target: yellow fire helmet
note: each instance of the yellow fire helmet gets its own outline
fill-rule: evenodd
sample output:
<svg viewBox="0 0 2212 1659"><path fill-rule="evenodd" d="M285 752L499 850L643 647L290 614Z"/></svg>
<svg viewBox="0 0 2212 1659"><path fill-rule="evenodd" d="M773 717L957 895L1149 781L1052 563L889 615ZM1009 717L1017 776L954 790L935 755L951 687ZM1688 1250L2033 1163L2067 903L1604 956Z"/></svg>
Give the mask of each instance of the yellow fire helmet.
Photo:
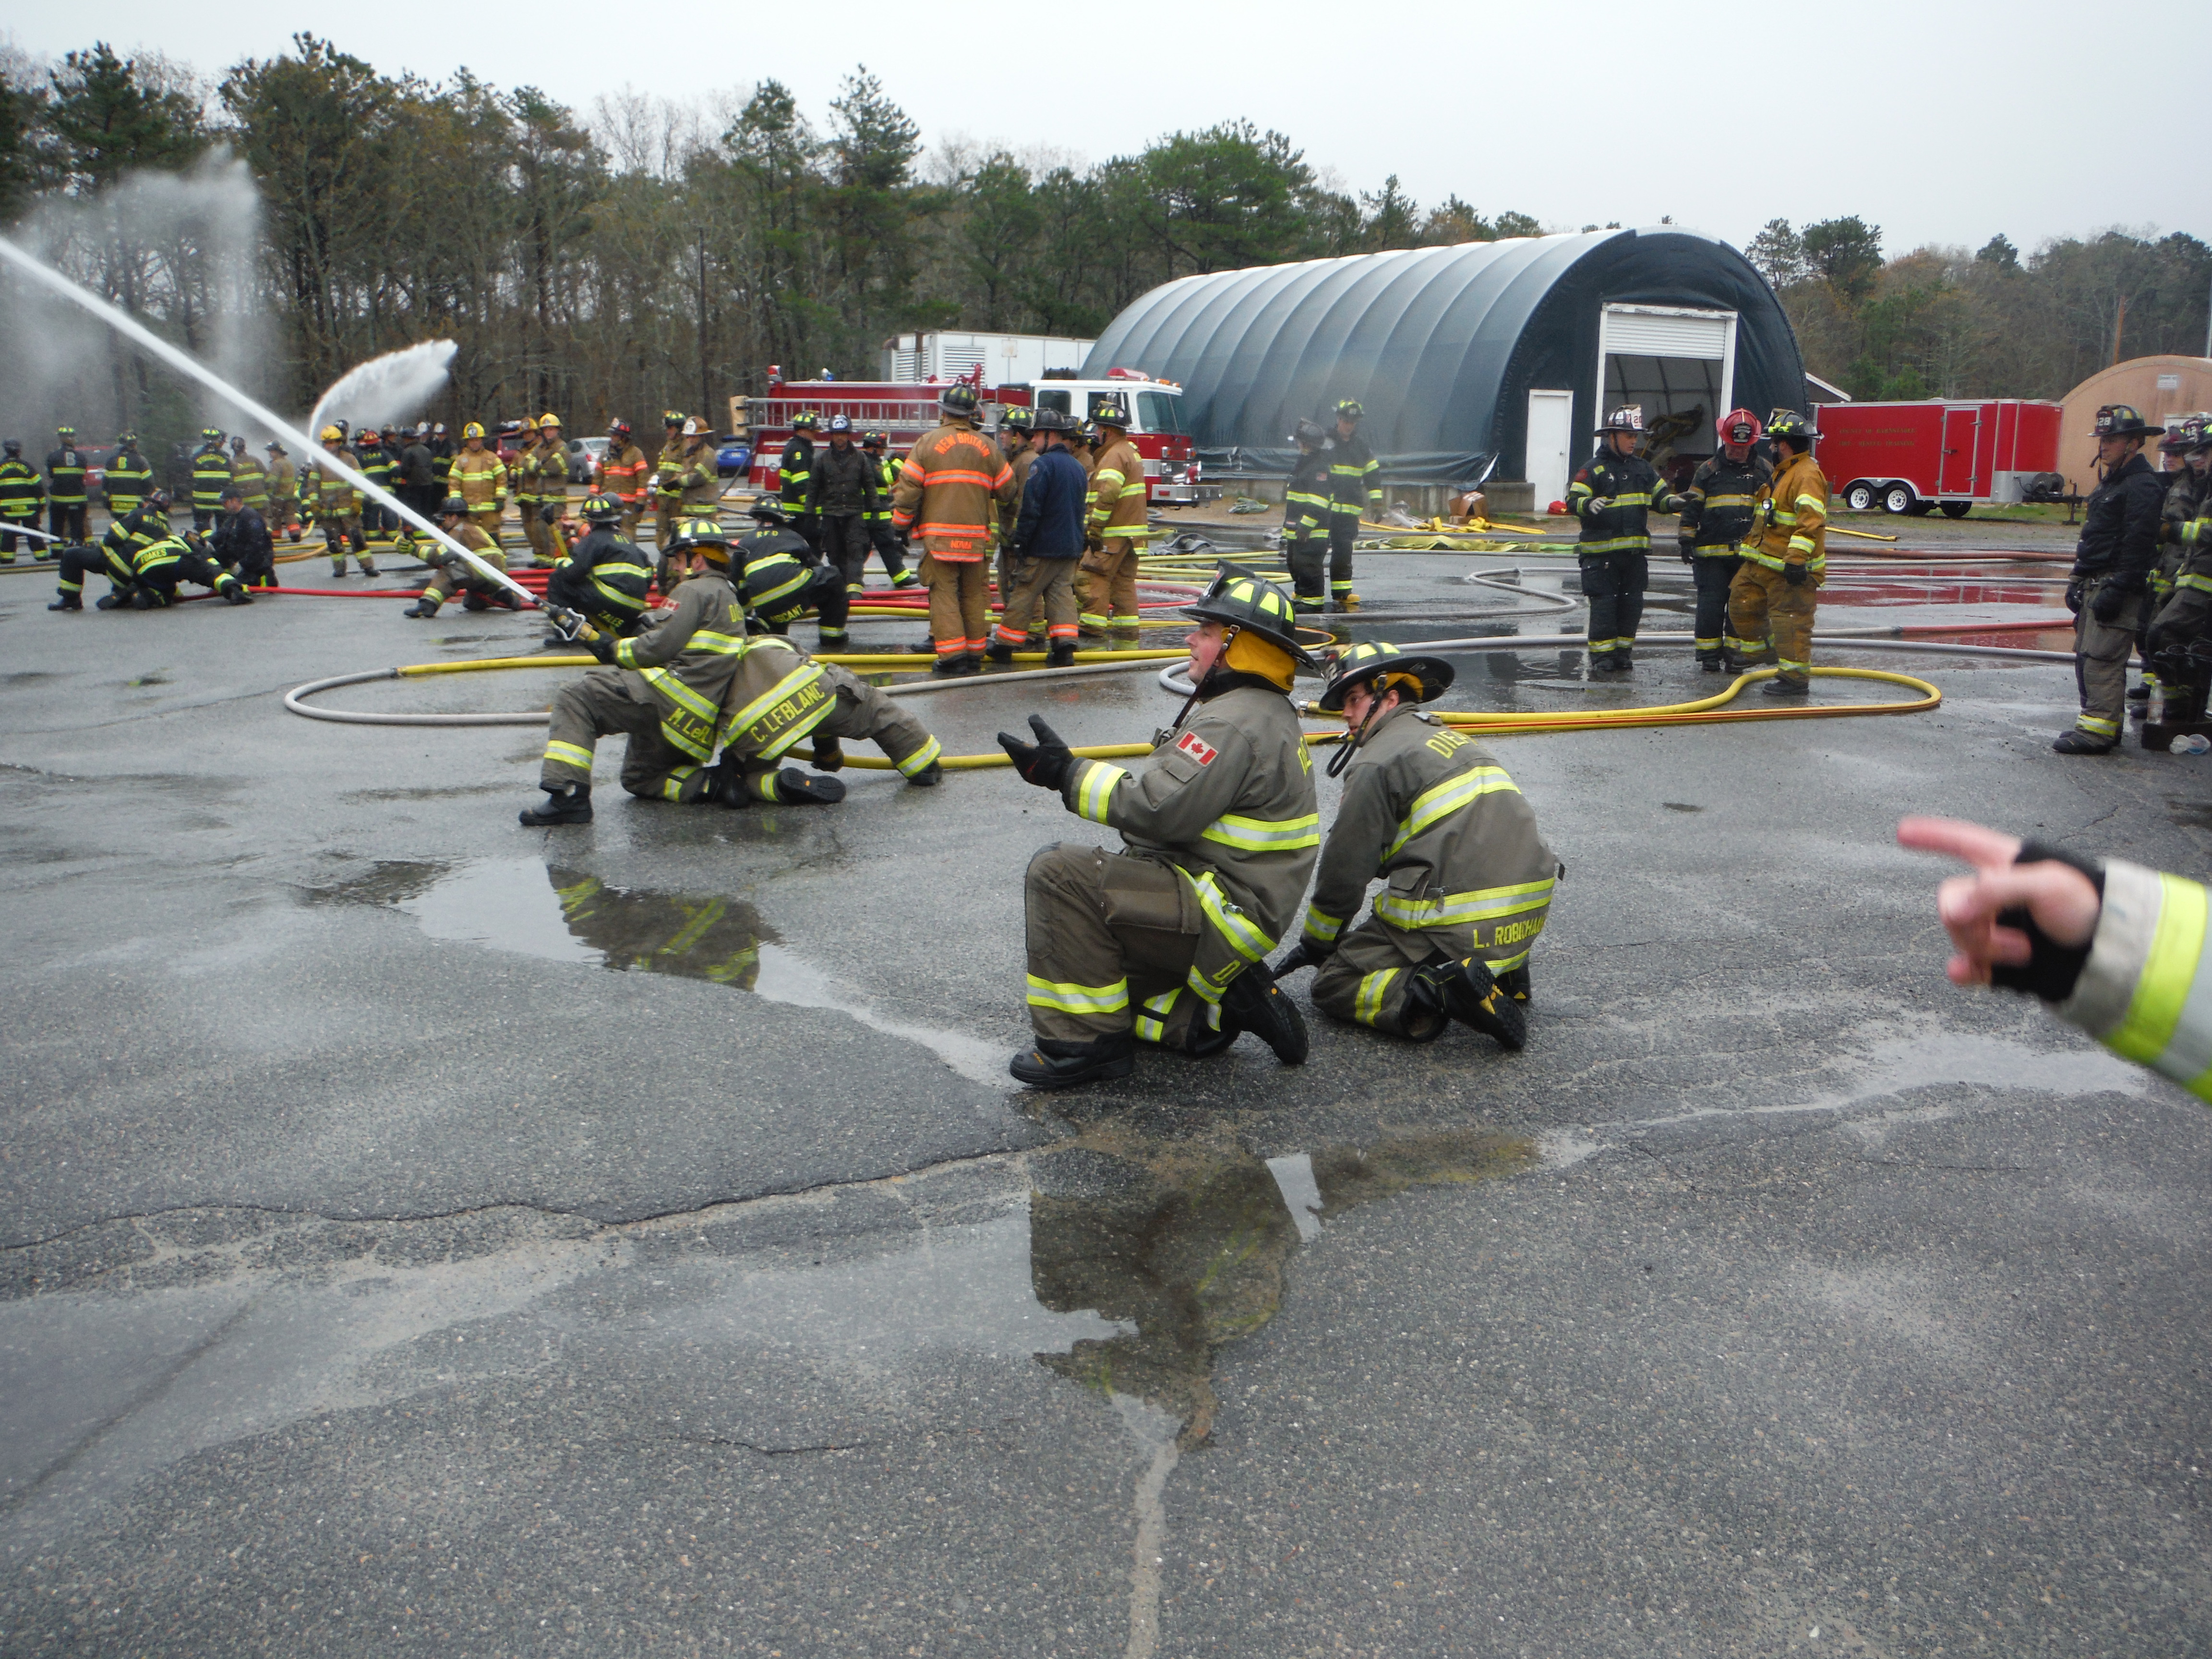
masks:
<svg viewBox="0 0 2212 1659"><path fill-rule="evenodd" d="M343 443L344 434L336 425L326 425L319 433L319 442L335 445Z"/></svg>
<svg viewBox="0 0 2212 1659"><path fill-rule="evenodd" d="M549 412L541 416L537 423L541 430L547 429L558 430L562 429L562 423L556 414Z"/></svg>
<svg viewBox="0 0 2212 1659"><path fill-rule="evenodd" d="M485 428L480 422L471 422L465 426L462 435L465 441L468 439L483 439L485 435Z"/></svg>
<svg viewBox="0 0 2212 1659"><path fill-rule="evenodd" d="M518 423L518 432L537 432L539 424L534 418L525 416Z"/></svg>

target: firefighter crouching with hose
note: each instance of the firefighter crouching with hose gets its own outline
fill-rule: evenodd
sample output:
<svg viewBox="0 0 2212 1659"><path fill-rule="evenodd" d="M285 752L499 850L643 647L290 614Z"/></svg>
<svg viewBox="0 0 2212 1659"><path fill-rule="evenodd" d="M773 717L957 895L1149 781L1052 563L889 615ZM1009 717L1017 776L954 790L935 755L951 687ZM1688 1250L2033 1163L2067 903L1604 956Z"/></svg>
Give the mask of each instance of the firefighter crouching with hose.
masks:
<svg viewBox="0 0 2212 1659"><path fill-rule="evenodd" d="M1001 732L999 739L1025 781L1057 791L1069 811L1122 834L1121 850L1064 842L1042 848L1025 872L1027 984L1036 1045L1012 1060L1011 1074L1031 1088L1056 1088L1129 1076L1139 1040L1203 1057L1224 1051L1241 1031L1254 1031L1288 1065L1304 1061L1309 1042L1302 1017L1275 985L1263 958L1294 920L1320 843L1311 761L1289 693L1297 668L1312 662L1297 640L1290 597L1246 570L1226 563L1207 592L1185 612L1200 624L1188 637L1193 694L1173 727L1158 734L1152 754L1130 768L1075 756L1040 716L1030 717L1035 744Z"/></svg>
<svg viewBox="0 0 2212 1659"><path fill-rule="evenodd" d="M1349 733L1328 768L1343 777L1342 803L1323 850L1299 945L1273 969L1277 980L1305 965L1317 967L1311 998L1322 1012L1421 1043L1435 1040L1455 1018L1516 1051L1525 1043L1529 949L1544 927L1560 866L1538 832L1534 813L1511 779L1480 744L1419 710L1448 690L1455 675L1447 662L1377 642L1354 645L1334 657L1319 707L1345 714ZM1366 920L1345 931L1376 877L1387 882Z"/></svg>
<svg viewBox="0 0 2212 1659"><path fill-rule="evenodd" d="M777 764L802 738L813 738L816 763L833 769L843 763L838 737L866 737L878 743L910 784L933 787L941 776L940 745L897 704L836 665L819 663L775 635L747 637L744 605L731 582L729 537L714 519L696 519L678 525L666 552L684 570L665 619L641 636L613 640L569 611L556 616L606 667L563 687L554 699L540 780L547 801L519 815L526 827L590 823L592 769L597 738L619 731L629 737L621 782L632 795L684 804L832 804L844 799L842 782Z"/></svg>
<svg viewBox="0 0 2212 1659"><path fill-rule="evenodd" d="M419 556L434 567L434 575L415 605L402 612L403 617L428 619L436 616L443 602L459 592L465 610L479 612L496 605L511 611L520 611L522 603L514 590L498 582L434 542L422 550ZM439 513L441 527L487 564L502 572L507 568L503 550L471 515L468 501L457 495L445 500Z"/></svg>
<svg viewBox="0 0 2212 1659"><path fill-rule="evenodd" d="M645 612L653 573L643 551L618 531L626 516L622 502L608 494L594 491L581 504L581 516L591 529L562 557L547 580L545 605L583 615L598 633L618 635L635 633ZM566 643L565 638L557 635L547 643Z"/></svg>

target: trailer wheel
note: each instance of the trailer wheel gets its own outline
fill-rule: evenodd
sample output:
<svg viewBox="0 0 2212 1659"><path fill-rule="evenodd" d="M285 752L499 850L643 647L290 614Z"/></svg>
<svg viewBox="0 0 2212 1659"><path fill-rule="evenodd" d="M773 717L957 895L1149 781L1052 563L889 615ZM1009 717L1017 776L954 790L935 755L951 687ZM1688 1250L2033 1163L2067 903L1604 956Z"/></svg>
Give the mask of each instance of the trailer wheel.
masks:
<svg viewBox="0 0 2212 1659"><path fill-rule="evenodd" d="M1881 498L1884 509L1891 514L1900 515L1912 512L1917 503L1916 495L1910 485L1901 483L1893 483L1884 489Z"/></svg>
<svg viewBox="0 0 2212 1659"><path fill-rule="evenodd" d="M1960 501L1945 501L1941 503L1941 511L1948 519L1959 520L1966 517L1971 508L1972 502Z"/></svg>
<svg viewBox="0 0 2212 1659"><path fill-rule="evenodd" d="M1872 510L1876 503L1876 492L1870 483L1861 481L1850 485L1845 495L1845 504L1850 510L1862 513Z"/></svg>

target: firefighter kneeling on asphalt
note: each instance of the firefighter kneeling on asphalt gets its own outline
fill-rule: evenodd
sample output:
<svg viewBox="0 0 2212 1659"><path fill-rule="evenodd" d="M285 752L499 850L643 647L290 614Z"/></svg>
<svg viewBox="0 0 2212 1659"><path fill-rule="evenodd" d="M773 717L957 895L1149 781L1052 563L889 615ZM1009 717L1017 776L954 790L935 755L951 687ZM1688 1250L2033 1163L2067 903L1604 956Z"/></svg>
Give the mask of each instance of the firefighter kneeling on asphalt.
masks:
<svg viewBox="0 0 2212 1659"><path fill-rule="evenodd" d="M1039 716L1030 717L1036 744L1001 732L999 738L1024 781L1058 791L1069 811L1122 834L1122 849L1060 842L1037 853L1025 874L1027 1000L1036 1044L1012 1060L1011 1074L1031 1088L1055 1088L1128 1076L1138 1040L1205 1057L1225 1050L1243 1030L1257 1034L1285 1065L1303 1063L1309 1044L1302 1017L1275 985L1263 959L1294 920L1320 843L1311 760L1289 694L1296 669L1313 663L1297 640L1290 597L1245 569L1224 563L1207 593L1184 611L1201 625L1188 637L1192 695L1173 727L1158 735L1152 754L1133 768L1077 757Z"/></svg>
<svg viewBox="0 0 2212 1659"><path fill-rule="evenodd" d="M748 637L744 605L730 580L729 534L712 518L680 522L666 551L684 571L665 621L641 635L619 640L580 629L579 637L607 667L563 687L554 700L540 780L547 801L519 815L526 827L591 822L591 771L598 738L618 732L629 737L621 783L634 796L685 804L711 802L736 809L753 803L833 804L845 798L842 782L778 764L802 739L811 739L815 766L834 771L844 764L839 738L867 738L878 744L911 785L933 787L942 775L939 744L897 703L836 665L821 663L773 634Z"/></svg>
<svg viewBox="0 0 2212 1659"><path fill-rule="evenodd" d="M401 612L405 617L434 618L444 601L459 592L465 610L480 612L495 604L517 611L522 607L518 595L441 544L433 543L422 550L420 557L434 567L434 576L415 605ZM440 510L440 526L486 563L502 572L507 568L501 546L471 517L468 501L459 495L448 496Z"/></svg>
<svg viewBox="0 0 2212 1659"><path fill-rule="evenodd" d="M1349 732L1328 769L1343 778L1341 805L1322 854L1320 872L1298 946L1273 969L1278 980L1304 966L1317 967L1311 998L1323 1012L1422 1043L1436 1039L1454 1018L1517 1051L1525 1042L1530 947L1544 927L1561 867L1540 837L1532 810L1510 778L1480 744L1419 710L1451 685L1454 671L1441 659L1407 654L1384 641L1356 644L1334 657L1319 708L1345 714ZM1386 881L1366 920L1345 932L1374 878Z"/></svg>
<svg viewBox="0 0 2212 1659"><path fill-rule="evenodd" d="M547 580L545 605L580 614L600 633L618 635L636 633L645 611L653 573L643 551L617 531L625 515L619 500L597 490L583 501L580 515L592 528L559 560ZM546 643L567 644L566 638L556 635Z"/></svg>

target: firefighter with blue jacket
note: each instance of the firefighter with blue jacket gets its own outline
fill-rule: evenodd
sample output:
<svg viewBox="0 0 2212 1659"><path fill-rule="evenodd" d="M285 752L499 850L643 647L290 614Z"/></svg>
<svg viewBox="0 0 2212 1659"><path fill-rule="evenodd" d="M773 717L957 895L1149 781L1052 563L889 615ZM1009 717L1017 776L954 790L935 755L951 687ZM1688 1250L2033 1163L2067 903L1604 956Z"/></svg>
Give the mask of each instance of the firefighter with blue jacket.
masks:
<svg viewBox="0 0 2212 1659"><path fill-rule="evenodd" d="M1568 494L1568 508L1582 523L1577 551L1588 609L1588 650L1592 674L1625 672L1633 667L1632 653L1649 583L1650 513L1676 513L1681 505L1654 466L1638 453L1644 426L1640 405L1628 404L1610 412L1597 432L1598 451L1573 477Z"/></svg>

